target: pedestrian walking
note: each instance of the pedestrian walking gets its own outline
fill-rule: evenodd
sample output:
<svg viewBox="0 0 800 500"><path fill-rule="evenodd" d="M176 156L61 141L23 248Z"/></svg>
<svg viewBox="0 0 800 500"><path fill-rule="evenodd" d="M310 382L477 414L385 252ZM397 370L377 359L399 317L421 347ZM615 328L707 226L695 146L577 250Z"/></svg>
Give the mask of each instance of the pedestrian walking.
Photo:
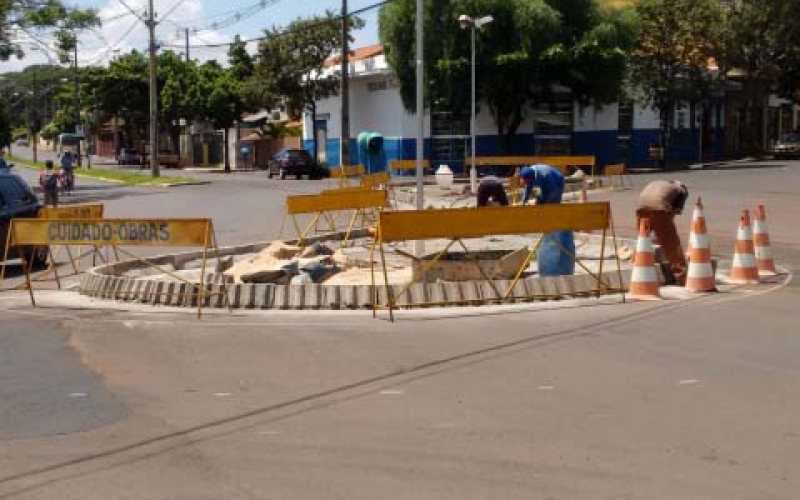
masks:
<svg viewBox="0 0 800 500"><path fill-rule="evenodd" d="M40 173L39 182L41 188L44 194L44 202L46 206L49 205L56 209L58 202L59 180L58 174L54 169L54 164L52 160L47 160L45 163L45 169Z"/></svg>

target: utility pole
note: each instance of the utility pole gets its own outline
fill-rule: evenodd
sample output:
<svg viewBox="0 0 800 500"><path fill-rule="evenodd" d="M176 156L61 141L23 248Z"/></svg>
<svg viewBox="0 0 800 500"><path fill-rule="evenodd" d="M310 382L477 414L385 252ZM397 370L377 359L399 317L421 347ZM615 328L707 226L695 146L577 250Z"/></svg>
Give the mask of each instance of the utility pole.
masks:
<svg viewBox="0 0 800 500"><path fill-rule="evenodd" d="M348 7L347 0L342 0L342 45L341 68L341 123L340 156L340 165L346 165L350 163L350 143L349 88L349 28Z"/></svg>
<svg viewBox="0 0 800 500"><path fill-rule="evenodd" d="M148 17L145 23L149 30L149 151L151 173L153 177L160 177L158 158L158 126L157 121L158 117L157 98L156 55L156 51L155 28L157 24L155 20L154 4L154 0L149 0L149 8Z"/></svg>
<svg viewBox="0 0 800 500"><path fill-rule="evenodd" d="M74 81L75 103L76 134L80 134L85 137L84 133L81 126L80 97L80 89L78 61L78 44L77 35L75 35L74 46ZM82 164L81 155L81 139L79 136L76 149L78 166L80 168Z"/></svg>
<svg viewBox="0 0 800 500"><path fill-rule="evenodd" d="M185 28L185 56L186 62L190 62L190 36L189 38L190 33L189 28Z"/></svg>

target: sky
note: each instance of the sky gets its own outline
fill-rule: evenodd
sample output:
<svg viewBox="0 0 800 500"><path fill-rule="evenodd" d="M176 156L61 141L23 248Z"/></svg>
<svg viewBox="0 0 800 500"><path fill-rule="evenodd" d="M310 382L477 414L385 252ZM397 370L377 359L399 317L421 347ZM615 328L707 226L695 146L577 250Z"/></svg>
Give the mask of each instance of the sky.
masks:
<svg viewBox="0 0 800 500"><path fill-rule="evenodd" d="M294 19L323 15L327 9L339 13L342 7L342 0L154 0L157 19L156 38L164 47L184 55L187 29L189 30L190 57L201 61L216 59L225 64L227 47L204 47L210 45L230 43L237 34L245 40L261 36L264 29L272 27L285 27ZM79 36L79 65L104 65L115 56L132 50L147 51L148 30L134 12L143 19L149 0L64 0L67 5L85 8L95 8L103 22L102 27L82 32ZM44 34L32 34L19 35L26 53L25 59L0 62L0 72L18 71L31 64L42 64L53 60L52 41ZM365 27L354 34L356 48L377 43L377 7L382 0L348 0L348 12L367 9L358 15L365 21ZM247 47L252 52L257 44L253 43Z"/></svg>

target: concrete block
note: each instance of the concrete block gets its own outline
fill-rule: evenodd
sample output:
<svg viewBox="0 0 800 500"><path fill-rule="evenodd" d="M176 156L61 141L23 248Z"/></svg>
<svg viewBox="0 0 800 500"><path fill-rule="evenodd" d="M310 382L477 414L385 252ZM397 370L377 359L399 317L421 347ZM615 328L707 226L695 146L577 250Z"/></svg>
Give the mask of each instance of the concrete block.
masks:
<svg viewBox="0 0 800 500"><path fill-rule="evenodd" d="M261 303L259 307L262 309L272 309L276 307L276 289L279 287L275 285L265 284L263 287L263 294L261 288L257 288L258 291L256 295L257 304Z"/></svg>
<svg viewBox="0 0 800 500"><path fill-rule="evenodd" d="M358 285L356 287L357 299L356 303L358 309L371 309L374 301L373 293L373 289L371 285ZM378 288L379 292L383 287ZM380 301L380 295L378 300Z"/></svg>
<svg viewBox="0 0 800 500"><path fill-rule="evenodd" d="M304 291L304 303L301 308L307 309L309 308L316 309L320 309L322 306L323 296L323 292L320 284L312 283L310 284L301 285Z"/></svg>
<svg viewBox="0 0 800 500"><path fill-rule="evenodd" d="M320 286L323 293L322 303L321 307L325 309L334 310L338 310L343 308L342 293L342 289L343 287L335 285L336 286Z"/></svg>
<svg viewBox="0 0 800 500"><path fill-rule="evenodd" d="M497 301L510 302L504 298L511 284L511 280L504 279L500 280L494 280L495 287L500 295Z"/></svg>
<svg viewBox="0 0 800 500"><path fill-rule="evenodd" d="M531 296L539 300L543 298L546 293L545 287L541 277L537 276L531 276L524 279L526 288L528 289Z"/></svg>
<svg viewBox="0 0 800 500"><path fill-rule="evenodd" d="M289 285L274 285L273 293L274 291L274 308L281 309L290 309Z"/></svg>
<svg viewBox="0 0 800 500"><path fill-rule="evenodd" d="M526 280L522 278L515 283L512 294L517 302L522 301L527 301L530 294L526 285Z"/></svg>
<svg viewBox="0 0 800 500"><path fill-rule="evenodd" d="M473 281L461 282L461 288L464 300L469 301L469 305L479 305L482 301L483 298L479 282Z"/></svg>
<svg viewBox="0 0 800 500"><path fill-rule="evenodd" d="M427 285L429 301L433 303L439 304L447 302L447 297L444 283L432 283Z"/></svg>
<svg viewBox="0 0 800 500"><path fill-rule="evenodd" d="M429 301L427 286L427 284L423 283L413 283L408 291L409 299L410 304L421 306L426 306Z"/></svg>
<svg viewBox="0 0 800 500"><path fill-rule="evenodd" d="M444 293L447 301L451 303L462 303L464 296L463 298L461 283L455 282L444 282L443 287Z"/></svg>
<svg viewBox="0 0 800 500"><path fill-rule="evenodd" d="M476 282L480 290L481 297L484 299L484 303L490 304L500 302L502 297L498 295L493 287L494 283L485 280Z"/></svg>
<svg viewBox="0 0 800 500"><path fill-rule="evenodd" d="M165 287L165 282L156 282L155 287L153 294L152 304L157 305L161 304L163 299L163 295Z"/></svg>
<svg viewBox="0 0 800 500"><path fill-rule="evenodd" d="M390 285L395 304L399 307L406 307L414 303L410 293L410 289L403 292L405 285Z"/></svg>
<svg viewBox="0 0 800 500"><path fill-rule="evenodd" d="M288 292L289 298L288 308L293 309L303 309L305 304L305 290L304 286L300 285L293 285L289 284L287 288L288 288Z"/></svg>

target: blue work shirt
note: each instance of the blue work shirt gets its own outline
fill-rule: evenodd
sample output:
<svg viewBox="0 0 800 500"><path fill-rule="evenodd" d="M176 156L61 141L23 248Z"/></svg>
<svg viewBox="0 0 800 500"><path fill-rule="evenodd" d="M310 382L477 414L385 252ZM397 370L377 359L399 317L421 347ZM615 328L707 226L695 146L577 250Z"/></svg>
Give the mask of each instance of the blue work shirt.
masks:
<svg viewBox="0 0 800 500"><path fill-rule="evenodd" d="M69 155L64 154L60 160L60 164L61 168L65 171L72 171L74 164L74 158L71 154Z"/></svg>
<svg viewBox="0 0 800 500"><path fill-rule="evenodd" d="M533 175L525 178L526 182L523 199L523 205L531 198L534 188L538 186L540 193L536 200L538 204L556 204L561 203L565 184L564 176L559 170L548 165L539 164L527 167L533 171Z"/></svg>

